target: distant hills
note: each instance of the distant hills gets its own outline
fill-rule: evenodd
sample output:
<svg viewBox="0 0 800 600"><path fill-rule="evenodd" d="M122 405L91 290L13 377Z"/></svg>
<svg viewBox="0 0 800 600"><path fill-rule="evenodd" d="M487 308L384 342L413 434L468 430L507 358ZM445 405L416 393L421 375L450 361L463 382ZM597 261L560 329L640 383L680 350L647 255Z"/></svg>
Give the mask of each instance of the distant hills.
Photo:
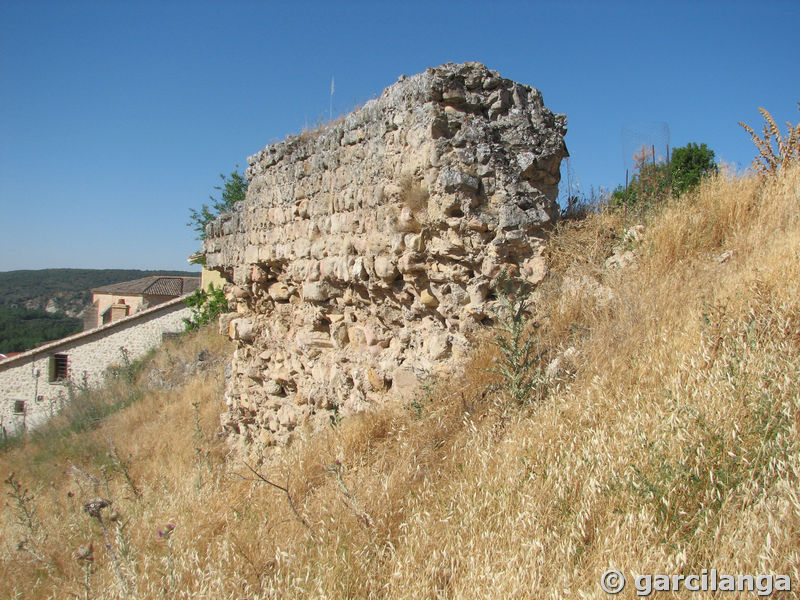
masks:
<svg viewBox="0 0 800 600"><path fill-rule="evenodd" d="M109 284L136 279L150 275L199 276L197 271L144 270L128 269L43 269L39 270L20 270L0 272L0 352L13 352L30 349L38 344L78 332L82 329L82 317L91 303L91 289Z"/></svg>

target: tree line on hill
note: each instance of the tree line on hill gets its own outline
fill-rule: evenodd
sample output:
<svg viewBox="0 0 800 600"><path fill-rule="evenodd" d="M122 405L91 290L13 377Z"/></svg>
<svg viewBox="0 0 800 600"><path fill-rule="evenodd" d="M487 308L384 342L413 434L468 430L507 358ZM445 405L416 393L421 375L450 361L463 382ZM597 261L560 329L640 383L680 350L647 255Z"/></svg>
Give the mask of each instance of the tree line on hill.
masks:
<svg viewBox="0 0 800 600"><path fill-rule="evenodd" d="M45 342L66 337L82 330L82 320L57 313L49 313L43 310L34 310L4 306L0 306L0 352L4 353L25 351Z"/></svg>

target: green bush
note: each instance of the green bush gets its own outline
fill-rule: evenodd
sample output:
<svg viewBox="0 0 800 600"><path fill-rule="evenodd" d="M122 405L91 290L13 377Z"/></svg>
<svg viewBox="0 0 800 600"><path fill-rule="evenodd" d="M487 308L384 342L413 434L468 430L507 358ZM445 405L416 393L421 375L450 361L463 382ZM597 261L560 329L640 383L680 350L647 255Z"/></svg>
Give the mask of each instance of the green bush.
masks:
<svg viewBox="0 0 800 600"><path fill-rule="evenodd" d="M685 147L673 148L669 163L654 159L653 149L644 148L634 157L635 163L634 173L627 187L618 186L611 195L611 206L644 209L662 200L671 195L678 196L695 188L706 174L716 172L717 168L714 160L715 154L705 143L699 145L690 141Z"/></svg>
<svg viewBox="0 0 800 600"><path fill-rule="evenodd" d="M674 149L671 156L670 169L672 190L674 195L680 195L696 187L705 175L716 172L715 153L704 142L698 146L696 143L690 142L687 146Z"/></svg>
<svg viewBox="0 0 800 600"><path fill-rule="evenodd" d="M530 310L532 303L531 295L532 286L522 279L512 276L505 270L498 275L495 286L495 293L499 302L497 333L492 343L499 349L500 354L492 371L503 378L498 388L506 391L514 401L521 405L533 404L544 396L544 375L541 365L544 354L533 331L537 325L531 322Z"/></svg>
<svg viewBox="0 0 800 600"><path fill-rule="evenodd" d="M192 313L191 317L183 319L187 331L194 331L211 322L221 314L229 310L225 296L221 287L217 288L211 283L207 291L199 288L185 299L185 303L190 307Z"/></svg>

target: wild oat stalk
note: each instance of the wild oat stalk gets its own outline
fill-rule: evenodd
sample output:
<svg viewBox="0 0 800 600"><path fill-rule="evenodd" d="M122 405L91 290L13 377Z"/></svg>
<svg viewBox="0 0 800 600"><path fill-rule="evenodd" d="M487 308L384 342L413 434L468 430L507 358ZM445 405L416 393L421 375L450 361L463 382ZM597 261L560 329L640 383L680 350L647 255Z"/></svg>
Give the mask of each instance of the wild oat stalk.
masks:
<svg viewBox="0 0 800 600"><path fill-rule="evenodd" d="M132 455L129 454L127 460L123 459L120 455L113 441L109 439L108 441L110 449L109 457L115 470L116 470L122 474L126 483L136 498L141 498L142 494L141 490L137 487L130 474L131 459Z"/></svg>
<svg viewBox="0 0 800 600"><path fill-rule="evenodd" d="M194 445L195 459L197 470L196 488L198 492L202 489L202 483L203 469L206 465L210 469L208 462L208 451L203 451L203 434L200 422L199 402L192 402L193 411L194 431Z"/></svg>
<svg viewBox="0 0 800 600"><path fill-rule="evenodd" d="M794 126L787 120L787 136L784 138L770 113L765 108L758 108L766 122L763 127L762 136L758 136L750 126L740 121L739 123L750 135L752 140L759 152L759 156L754 159L753 165L756 171L762 174L773 173L780 168L800 160L800 123Z"/></svg>
<svg viewBox="0 0 800 600"><path fill-rule="evenodd" d="M290 471L287 470L285 487L266 478L246 462L242 463L247 467L249 471L255 475L257 479L248 478L238 475L239 478L248 481L259 481L283 492L286 496L290 508L297 519L308 531L314 540L318 536L307 520L299 512L296 507L290 492Z"/></svg>
<svg viewBox="0 0 800 600"><path fill-rule="evenodd" d="M342 479L342 465L338 460L332 465L326 466L325 470L336 478L343 495L342 501L345 505L367 528L372 527L374 523L372 518L366 511L362 509L350 490Z"/></svg>

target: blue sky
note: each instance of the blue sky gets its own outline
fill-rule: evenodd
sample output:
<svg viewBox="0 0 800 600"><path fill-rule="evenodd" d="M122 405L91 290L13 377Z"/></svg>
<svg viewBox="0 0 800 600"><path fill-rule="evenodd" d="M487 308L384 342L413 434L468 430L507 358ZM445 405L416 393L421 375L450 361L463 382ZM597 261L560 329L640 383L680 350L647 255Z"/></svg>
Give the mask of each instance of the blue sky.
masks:
<svg viewBox="0 0 800 600"><path fill-rule="evenodd" d="M200 247L186 223L190 209L207 201L222 173L245 167L248 154L328 117L331 78L335 76L334 117L377 95L401 74L410 75L446 62L479 61L506 77L540 88L551 111L567 114L571 169L585 192L592 186L610 188L625 180L624 129L640 123L667 123L671 147L706 142L722 160L744 169L755 151L739 120L761 127L757 106L765 106L780 123L800 120L797 103L800 99L800 1L593 2L381 2L202 2L49 2L0 0L0 270L58 267L172 269L187 268L186 256Z"/></svg>

